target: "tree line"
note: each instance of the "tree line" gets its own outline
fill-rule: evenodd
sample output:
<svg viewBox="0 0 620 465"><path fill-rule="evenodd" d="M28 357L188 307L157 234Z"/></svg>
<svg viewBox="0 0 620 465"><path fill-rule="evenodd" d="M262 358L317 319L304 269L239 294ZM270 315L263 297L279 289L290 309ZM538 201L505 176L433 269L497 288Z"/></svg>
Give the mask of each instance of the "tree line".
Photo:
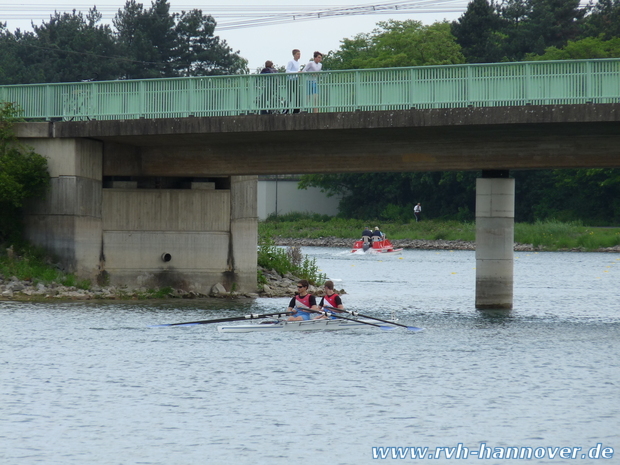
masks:
<svg viewBox="0 0 620 465"><path fill-rule="evenodd" d="M94 6L85 16L82 12L56 13L40 25L33 25L33 31L22 32L19 28L14 33L8 30L5 23L0 23L0 85L54 82L73 82L95 80L138 79L247 73L247 61L229 47L225 41L214 35L216 22L212 16L204 14L198 9L171 14L168 0L154 0L148 9L134 0L127 0L123 8L119 9L112 22L113 27L101 24L101 15Z"/></svg>
<svg viewBox="0 0 620 465"><path fill-rule="evenodd" d="M324 60L324 69L357 69L381 67L504 62L530 60L552 60L620 57L620 0L599 0L584 7L579 6L579 0L506 0L497 2L486 0L472 0L462 15L454 22L437 22L429 26L417 21L379 21L375 30L342 40L340 48L327 54ZM475 214L475 180L481 172L429 172L425 173L385 173L304 175L299 187L319 187L329 194L341 194L340 215L351 218L375 218L394 221L413 219L413 205L422 202L425 218L450 218L471 222ZM594 225L620 225L620 170L616 169L548 170L514 171L510 175L516 179L515 220L523 223L554 218L561 221L580 221Z"/></svg>

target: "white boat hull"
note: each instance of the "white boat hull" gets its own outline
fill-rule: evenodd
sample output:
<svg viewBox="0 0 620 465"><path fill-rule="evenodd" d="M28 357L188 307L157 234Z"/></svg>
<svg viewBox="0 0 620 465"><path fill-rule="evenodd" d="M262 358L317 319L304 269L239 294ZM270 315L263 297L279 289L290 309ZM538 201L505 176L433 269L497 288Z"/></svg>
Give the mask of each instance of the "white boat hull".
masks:
<svg viewBox="0 0 620 465"><path fill-rule="evenodd" d="M230 333L233 332L239 333L244 332L266 332L289 331L306 331L329 330L334 330L355 329L364 327L369 328L373 327L358 321L354 321L338 319L316 319L318 320L295 321L281 321L274 323L239 324L233 325L218 326L218 332ZM394 327L389 325L382 325L387 326ZM372 322L376 324L379 322Z"/></svg>

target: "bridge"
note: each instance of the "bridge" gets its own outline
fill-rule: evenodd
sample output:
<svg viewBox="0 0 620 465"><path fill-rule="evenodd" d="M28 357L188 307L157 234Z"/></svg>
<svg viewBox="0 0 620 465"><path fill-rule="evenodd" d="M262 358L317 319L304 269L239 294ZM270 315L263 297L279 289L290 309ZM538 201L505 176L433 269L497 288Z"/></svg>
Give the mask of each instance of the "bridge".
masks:
<svg viewBox="0 0 620 465"><path fill-rule="evenodd" d="M507 176L512 169L620 167L620 59L425 67L324 72L316 76L256 75L14 86L0 87L0 99L19 103L30 122L18 125L18 136L49 158L54 186L47 200L31 206L28 222L29 239L58 253L76 272L130 285L170 284L202 291L217 283L247 291L255 287L256 241L256 178L258 174L401 171L483 170L477 185L476 307L481 308L512 308L514 181ZM311 79L317 79L318 97L310 99L305 92ZM281 114L292 107L308 110L305 114Z"/></svg>

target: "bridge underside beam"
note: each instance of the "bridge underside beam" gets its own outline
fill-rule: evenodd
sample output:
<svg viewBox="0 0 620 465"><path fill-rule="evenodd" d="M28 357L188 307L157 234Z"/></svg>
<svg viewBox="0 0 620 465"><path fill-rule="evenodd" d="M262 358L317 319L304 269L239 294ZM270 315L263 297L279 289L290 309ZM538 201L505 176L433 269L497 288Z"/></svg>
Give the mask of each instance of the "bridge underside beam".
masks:
<svg viewBox="0 0 620 465"><path fill-rule="evenodd" d="M464 108L280 115L252 115L246 116L147 120L25 123L17 126L18 137L85 138L101 141L104 145L104 176L214 176L343 172L476 170L501 170L600 167L605 168L620 167L620 103L599 104Z"/></svg>
<svg viewBox="0 0 620 465"><path fill-rule="evenodd" d="M145 176L174 176L288 174L337 172L420 171L570 168L593 167L620 167L620 124L594 128L587 124L567 124L538 127L515 127L505 128L497 126L476 127L384 129L368 130L348 130L333 132L273 133L257 135L251 138L240 135L213 136L199 144L185 145L186 141L180 139L177 144L136 145L114 142L104 143L105 175Z"/></svg>

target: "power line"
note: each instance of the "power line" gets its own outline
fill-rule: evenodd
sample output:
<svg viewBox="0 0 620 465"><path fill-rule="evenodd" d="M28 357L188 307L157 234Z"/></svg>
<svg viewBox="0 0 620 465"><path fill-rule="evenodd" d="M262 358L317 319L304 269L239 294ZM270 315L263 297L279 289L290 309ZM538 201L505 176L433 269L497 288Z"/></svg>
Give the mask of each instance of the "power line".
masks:
<svg viewBox="0 0 620 465"><path fill-rule="evenodd" d="M386 1L354 6L350 5L335 6L331 5L253 5L249 6L221 5L209 5L207 11L199 5L184 4L171 6L171 13L178 13L195 9L201 9L204 14L212 16L218 21L218 30L228 30L273 25L296 21L316 20L341 16L428 13L451 13L465 11L469 0L410 0L406 1ZM0 17L2 21L11 20L48 20L55 12L80 13L73 4L54 4L54 11L50 11L50 5L41 3L25 5L6 4L0 3ZM109 5L103 5L96 8L104 20L111 21L120 9ZM81 12L85 16L88 10Z"/></svg>
<svg viewBox="0 0 620 465"><path fill-rule="evenodd" d="M458 3L462 4L463 0L419 0L417 1L385 2L381 4L375 4L350 7L331 8L317 11L307 12L298 11L282 13L275 15L262 15L254 19L244 19L233 21L223 21L218 23L218 31L279 24L300 21L314 20L347 16L388 14L392 15L399 14L426 13L451 13L464 11L464 8L454 5Z"/></svg>

